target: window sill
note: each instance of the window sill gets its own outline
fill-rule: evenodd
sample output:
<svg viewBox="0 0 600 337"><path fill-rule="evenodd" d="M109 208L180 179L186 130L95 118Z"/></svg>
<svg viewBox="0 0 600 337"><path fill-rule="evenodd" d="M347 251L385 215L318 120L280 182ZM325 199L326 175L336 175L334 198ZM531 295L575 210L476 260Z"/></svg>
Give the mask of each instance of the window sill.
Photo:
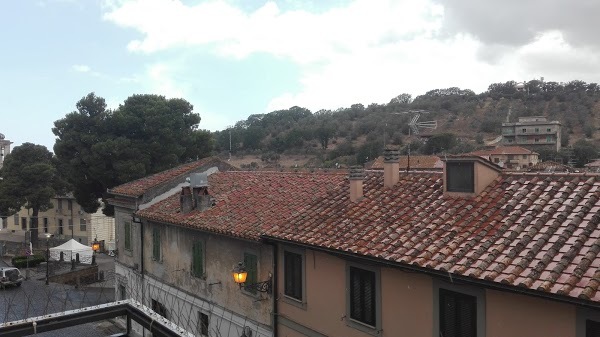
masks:
<svg viewBox="0 0 600 337"><path fill-rule="evenodd" d="M288 295L284 295L281 297L284 303L292 305L302 309L305 310L307 309L307 304L304 300L300 300L289 296Z"/></svg>
<svg viewBox="0 0 600 337"><path fill-rule="evenodd" d="M376 336L380 335L381 330L374 326L369 325L365 323L355 320L351 318L347 317L346 321L346 325L353 328L361 331L366 333L370 335Z"/></svg>

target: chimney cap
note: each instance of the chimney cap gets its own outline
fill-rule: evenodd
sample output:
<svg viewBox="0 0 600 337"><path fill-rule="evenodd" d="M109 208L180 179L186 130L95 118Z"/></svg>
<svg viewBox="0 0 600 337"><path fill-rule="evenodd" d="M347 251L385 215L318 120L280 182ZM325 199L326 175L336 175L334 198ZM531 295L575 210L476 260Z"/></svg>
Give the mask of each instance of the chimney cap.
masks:
<svg viewBox="0 0 600 337"><path fill-rule="evenodd" d="M360 180L364 179L364 169L360 166L353 166L350 168L349 175L349 179L354 180Z"/></svg>
<svg viewBox="0 0 600 337"><path fill-rule="evenodd" d="M400 158L400 150L396 148L387 146L384 150L383 156L384 158L384 163L398 163Z"/></svg>
<svg viewBox="0 0 600 337"><path fill-rule="evenodd" d="M207 173L194 173L189 177L189 181L190 185L192 188L197 187L207 187L208 185L208 177Z"/></svg>

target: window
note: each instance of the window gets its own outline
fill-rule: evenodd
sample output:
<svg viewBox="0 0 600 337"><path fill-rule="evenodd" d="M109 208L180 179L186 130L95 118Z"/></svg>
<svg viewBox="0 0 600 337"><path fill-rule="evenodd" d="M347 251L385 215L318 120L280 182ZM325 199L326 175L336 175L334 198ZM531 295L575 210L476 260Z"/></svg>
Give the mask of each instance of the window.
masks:
<svg viewBox="0 0 600 337"><path fill-rule="evenodd" d="M523 133L526 133L527 131L526 127L525 129L524 127L522 130Z"/></svg>
<svg viewBox="0 0 600 337"><path fill-rule="evenodd" d="M58 210L62 210L62 199L58 199L57 202L57 206Z"/></svg>
<svg viewBox="0 0 600 337"><path fill-rule="evenodd" d="M535 128L535 132L538 133L539 132L539 128Z"/></svg>
<svg viewBox="0 0 600 337"><path fill-rule="evenodd" d="M522 159L527 159L527 155L522 155Z"/></svg>
<svg viewBox="0 0 600 337"><path fill-rule="evenodd" d="M198 312L198 331L200 336L208 336L209 326L209 318L207 314L200 312Z"/></svg>
<svg viewBox="0 0 600 337"><path fill-rule="evenodd" d="M43 224L44 232L47 233L48 233L48 219L49 218L45 217L43 219Z"/></svg>
<svg viewBox="0 0 600 337"><path fill-rule="evenodd" d="M73 219L71 218L69 219L68 220L68 228L72 233L74 228L73 225Z"/></svg>
<svg viewBox="0 0 600 337"><path fill-rule="evenodd" d="M446 176L447 192L457 192L474 193L474 162L446 162Z"/></svg>
<svg viewBox="0 0 600 337"><path fill-rule="evenodd" d="M63 235L63 219L58 219L58 233L59 235Z"/></svg>
<svg viewBox="0 0 600 337"><path fill-rule="evenodd" d="M349 266L349 318L372 327L377 326L377 302L376 275L375 271Z"/></svg>
<svg viewBox="0 0 600 337"><path fill-rule="evenodd" d="M7 218L3 217L5 218L2 218L2 228L5 228L3 229L7 228L8 224Z"/></svg>
<svg viewBox="0 0 600 337"><path fill-rule="evenodd" d="M551 136L547 136L546 138L546 142L553 142L553 137Z"/></svg>
<svg viewBox="0 0 600 337"><path fill-rule="evenodd" d="M132 249L131 244L131 222L127 221L125 221L124 224L124 249L129 250L131 250Z"/></svg>
<svg viewBox="0 0 600 337"><path fill-rule="evenodd" d="M551 129L549 128L547 128L547 132L551 132Z"/></svg>
<svg viewBox="0 0 600 337"><path fill-rule="evenodd" d="M127 299L126 288L126 286L122 284L119 284L119 296L120 300L124 300Z"/></svg>
<svg viewBox="0 0 600 337"><path fill-rule="evenodd" d="M284 293L285 295L300 301L304 300L303 299L303 258L301 254L299 254L287 251L284 251Z"/></svg>
<svg viewBox="0 0 600 337"><path fill-rule="evenodd" d="M246 283L251 284L257 283L258 282L257 257L256 255L248 253L244 253L244 263L246 270L248 274L247 275ZM256 293L256 289L248 289L247 291L254 294Z"/></svg>
<svg viewBox="0 0 600 337"><path fill-rule="evenodd" d="M585 336L588 337L600 337L600 322L588 319L585 323Z"/></svg>
<svg viewBox="0 0 600 337"><path fill-rule="evenodd" d="M201 241L196 241L193 243L192 252L193 256L192 261L192 275L198 277L204 277L204 266L203 255L204 257L203 245Z"/></svg>
<svg viewBox="0 0 600 337"><path fill-rule="evenodd" d="M84 232L87 231L87 223L86 219L82 218L80 218L80 231Z"/></svg>
<svg viewBox="0 0 600 337"><path fill-rule="evenodd" d="M477 297L444 289L439 289L439 335L450 337L473 337L477 336Z"/></svg>
<svg viewBox="0 0 600 337"><path fill-rule="evenodd" d="M21 226L22 230L27 230L27 218L25 217L21 217Z"/></svg>
<svg viewBox="0 0 600 337"><path fill-rule="evenodd" d="M67 200L67 208L69 211L72 210L72 200Z"/></svg>
<svg viewBox="0 0 600 337"><path fill-rule="evenodd" d="M152 304L152 310L156 312L158 314L166 318L168 318L166 309L164 305L156 300L152 299L151 306Z"/></svg>
<svg viewBox="0 0 600 337"><path fill-rule="evenodd" d="M154 226L152 234L153 242L152 256L154 260L159 261L161 257L160 252L161 247L160 246L161 242L160 241L160 229Z"/></svg>
<svg viewBox="0 0 600 337"><path fill-rule="evenodd" d="M497 163L499 163L499 158L495 157L497 158L494 158L494 162Z"/></svg>

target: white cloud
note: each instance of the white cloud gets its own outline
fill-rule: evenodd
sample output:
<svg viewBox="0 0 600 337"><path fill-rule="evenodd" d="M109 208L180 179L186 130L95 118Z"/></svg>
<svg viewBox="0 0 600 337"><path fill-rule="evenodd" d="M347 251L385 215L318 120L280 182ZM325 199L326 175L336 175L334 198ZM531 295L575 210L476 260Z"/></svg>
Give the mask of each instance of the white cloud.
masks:
<svg viewBox="0 0 600 337"><path fill-rule="evenodd" d="M77 72L86 73L91 71L91 69L89 66L85 65L84 65L78 64L80 65L74 65L70 68L73 68L71 69Z"/></svg>
<svg viewBox="0 0 600 337"><path fill-rule="evenodd" d="M120 26L136 30L141 34L140 38L129 42L128 49L134 53L147 54L169 51L180 53L198 49L207 50L233 61L258 53L265 53L287 59L298 65L300 72L300 89L271 99L265 112L297 105L306 107L314 111L324 108L333 109L357 103L386 103L393 97L404 92L418 95L428 90L453 86L472 89L478 92L485 90L490 83L512 80L526 80L543 76L564 81L576 78L592 82L599 74L600 56L582 46L573 46L556 31L538 31L530 42L519 45L489 44L469 31L445 31L446 8L443 1L427 0L356 0L344 5L316 13L304 10L283 10L274 2L266 2L261 8L247 12L225 1L208 1L188 6L177 0L112 0L105 2L105 19ZM155 89L166 95L182 96L188 91L182 80L176 80L167 58L149 68L148 75Z"/></svg>

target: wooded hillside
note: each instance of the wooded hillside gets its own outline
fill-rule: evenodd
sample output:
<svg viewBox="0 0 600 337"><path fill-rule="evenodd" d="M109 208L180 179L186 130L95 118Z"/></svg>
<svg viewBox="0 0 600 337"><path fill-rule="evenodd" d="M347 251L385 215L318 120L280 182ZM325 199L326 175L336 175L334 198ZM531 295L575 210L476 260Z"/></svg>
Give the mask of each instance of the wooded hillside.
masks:
<svg viewBox="0 0 600 337"><path fill-rule="evenodd" d="M542 153L544 159L565 159L582 147L586 147L586 157L582 159L582 163L597 156L596 148L600 143L599 121L600 115L600 85L576 80L567 83L547 82L533 80L518 86L516 82L494 83L483 93L477 94L470 90L457 88L435 89L413 99L410 94L402 94L391 99L389 103L365 106L358 104L336 110L322 110L314 112L296 106L289 109L251 115L246 120L237 122L233 128L214 133L217 152L227 156L231 147L232 156L250 155L261 160L252 166L274 165L287 156L301 156L308 159L301 165L317 167L332 167L336 165L356 165L373 159L381 154L385 144L400 145L405 153L408 149L407 143L411 142L411 153L432 154L450 154L467 152L480 148L501 135L501 122L515 121L522 116L547 116L549 120L559 120L563 127L562 144L565 149L562 153ZM438 128L434 130L424 130L418 135L409 135L408 122L420 110L420 121L437 120Z"/></svg>

